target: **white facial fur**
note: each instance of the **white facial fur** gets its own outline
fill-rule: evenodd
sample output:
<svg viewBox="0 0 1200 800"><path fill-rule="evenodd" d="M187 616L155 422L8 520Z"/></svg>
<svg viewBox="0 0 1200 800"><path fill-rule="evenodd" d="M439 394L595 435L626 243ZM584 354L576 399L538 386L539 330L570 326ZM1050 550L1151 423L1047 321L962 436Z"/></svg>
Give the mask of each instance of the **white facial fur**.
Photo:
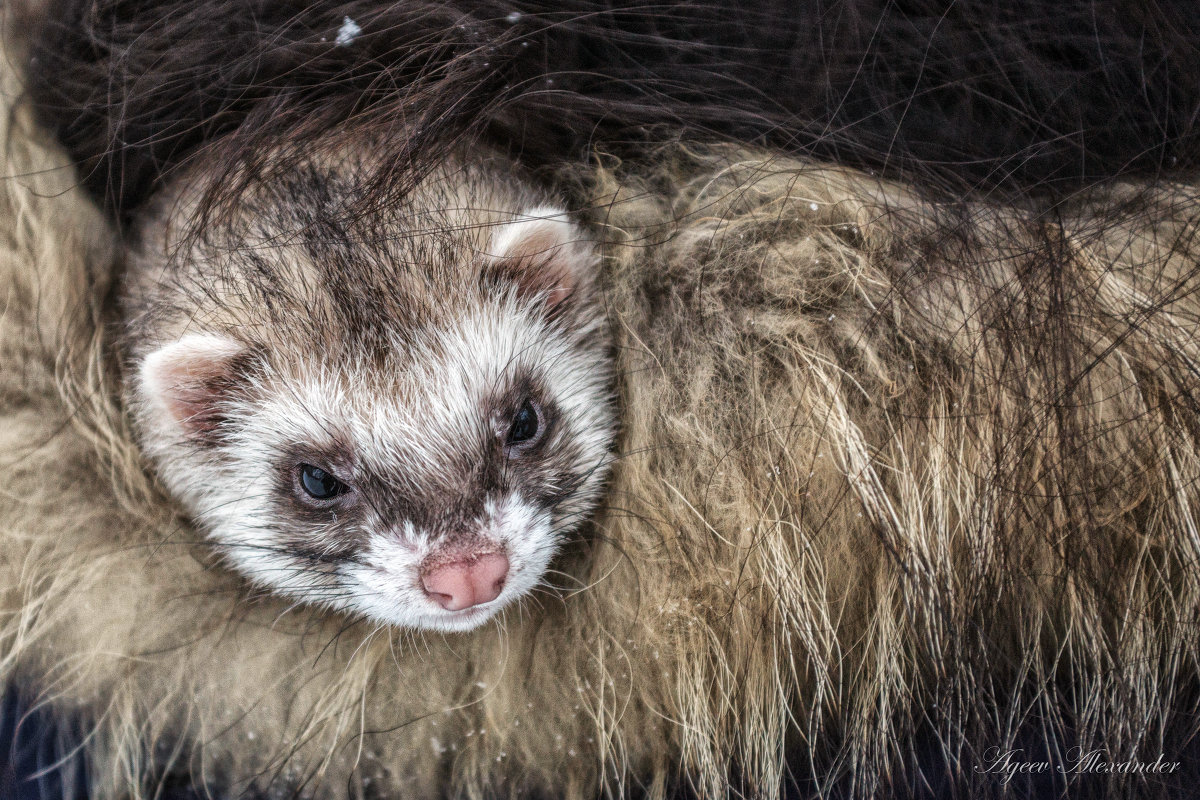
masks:
<svg viewBox="0 0 1200 800"><path fill-rule="evenodd" d="M500 266L500 282L485 291L463 293L462 305L413 327L403 319L376 319L388 355L266 352L229 331L188 330L142 352L130 346L138 375L129 399L145 450L169 490L222 550L231 564L253 582L295 599L364 616L376 623L442 631L464 631L479 626L538 587L565 536L575 530L598 501L615 430L605 332L599 306L587 296L596 260L586 236L557 209L535 205L491 226L487 240L476 242L473 262ZM498 598L460 610L448 610L433 599L422 577L444 562L457 563L494 550L507 556L509 567ZM336 477L348 491L325 506L305 495L296 472L307 463ZM538 408L541 436L534 451L507 445L515 410L528 397Z"/></svg>

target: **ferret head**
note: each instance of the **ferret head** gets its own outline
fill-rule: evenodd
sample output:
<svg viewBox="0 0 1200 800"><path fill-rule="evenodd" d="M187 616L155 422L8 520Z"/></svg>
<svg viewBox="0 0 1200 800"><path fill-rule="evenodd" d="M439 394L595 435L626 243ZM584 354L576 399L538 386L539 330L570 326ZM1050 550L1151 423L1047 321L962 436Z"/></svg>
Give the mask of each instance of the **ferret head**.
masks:
<svg viewBox="0 0 1200 800"><path fill-rule="evenodd" d="M174 193L147 218L128 267L124 297L127 398L143 447L164 484L237 569L255 583L296 599L363 615L378 623L446 631L475 628L539 586L564 536L576 529L598 503L615 429L606 328L593 281L597 258L585 234L554 206L498 168L447 167L425 180L405 203L385 213L346 216L344 198L353 194L355 168L341 164L292 176L246 200L236 215L182 247L173 237L194 214L186 190Z"/></svg>

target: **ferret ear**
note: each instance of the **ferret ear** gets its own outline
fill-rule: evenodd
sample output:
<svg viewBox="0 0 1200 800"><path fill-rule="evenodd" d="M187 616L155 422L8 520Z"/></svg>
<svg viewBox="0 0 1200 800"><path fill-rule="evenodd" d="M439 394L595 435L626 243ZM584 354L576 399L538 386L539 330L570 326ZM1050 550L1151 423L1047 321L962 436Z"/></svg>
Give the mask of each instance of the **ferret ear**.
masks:
<svg viewBox="0 0 1200 800"><path fill-rule="evenodd" d="M538 207L521 214L517 219L496 229L489 250L491 261L490 274L498 279L514 282L521 297L543 296L547 311L553 313L569 303L593 279L598 259L591 241L581 228L570 221L563 210L551 207Z"/></svg>
<svg viewBox="0 0 1200 800"><path fill-rule="evenodd" d="M221 402L236 384L239 372L237 362L247 352L244 345L229 337L212 334L190 334L150 353L143 361L140 370L140 388L151 413L163 424L180 429L191 439L207 440L221 421Z"/></svg>

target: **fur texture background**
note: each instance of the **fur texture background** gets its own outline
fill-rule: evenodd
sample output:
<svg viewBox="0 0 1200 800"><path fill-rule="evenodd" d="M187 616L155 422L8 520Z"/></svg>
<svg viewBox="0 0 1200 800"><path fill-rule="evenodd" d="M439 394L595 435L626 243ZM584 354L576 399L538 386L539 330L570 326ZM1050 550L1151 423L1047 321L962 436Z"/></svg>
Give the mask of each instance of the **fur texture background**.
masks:
<svg viewBox="0 0 1200 800"><path fill-rule="evenodd" d="M755 140L790 152L919 180L924 187L1015 194L1072 190L1082 182L1110 176L1196 170L1200 148L1200 81L1193 67L1200 57L1200 26L1190 0L1011 0L762 0L751 5L730 0L645 3L640 0L244 0L45 0L50 9L38 26L33 82L40 112L82 166L82 180L109 208L128 212L198 148L222 140L205 164L226 164L218 199L236 197L245 182L284 173L320 139L340 135L354 144L370 133L379 161L390 164L371 188L381 203L407 190L414 174L448 148L481 133L533 165L586 157L595 141L623 156L640 157L648 143L679 137ZM337 46L337 34L347 17L359 27L351 45Z"/></svg>
<svg viewBox="0 0 1200 800"><path fill-rule="evenodd" d="M0 284L6 293L0 333L3 491L0 495L0 675L30 687L53 713L80 720L96 797L152 797L161 776L183 773L218 796L248 792L347 797L668 796L687 789L701 796L999 794L995 776L977 772L990 748L1022 747L1060 759L1070 746L1104 747L1111 760L1182 761L1174 774L1018 777L1015 791L1069 785L1074 793L1137 797L1178 794L1195 785L1200 604L1197 279L1197 189L1185 184L1115 184L1049 207L929 202L913 189L862 173L743 148L668 148L642 167L602 157L572 178L606 247L606 290L622 378L623 435L606 511L558 567L580 587L498 627L447 638L381 630L256 595L219 567L146 477L124 425L104 330L112 235L23 104L0 116L7 167L0 189ZM12 104L21 80L5 60L4 97Z"/></svg>

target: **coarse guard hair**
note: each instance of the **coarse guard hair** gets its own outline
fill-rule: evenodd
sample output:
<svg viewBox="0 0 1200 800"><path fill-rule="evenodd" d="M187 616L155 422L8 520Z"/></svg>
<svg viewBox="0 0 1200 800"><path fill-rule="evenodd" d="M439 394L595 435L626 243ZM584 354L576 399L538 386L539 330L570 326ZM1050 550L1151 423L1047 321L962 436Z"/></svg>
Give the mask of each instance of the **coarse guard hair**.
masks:
<svg viewBox="0 0 1200 800"><path fill-rule="evenodd" d="M990 796L1044 792L1123 797L1185 796L1197 780L1200 579L1198 393L1197 188L1191 177L1192 37L1173 9L1075 3L977 28L983 46L937 49L938 31L969 31L990 13L980 3L947 6L930 29L924 5L887 7L882 42L930 42L924 50L897 48L893 66L871 36L818 51L874 70L818 75L817 88L866 92L841 129L780 100L783 121L716 84L713 113L689 94L704 84L669 80L706 61L663 66L663 92L613 98L568 88L562 130L532 112L522 134L505 110L554 105L546 89L509 96L487 48L508 40L468 35L481 7L489 25L542 24L535 8L415 4L374 9L427 22L382 28L419 41L384 45L369 9L353 4L320 6L320 24L286 4L209 6L203 20L137 3L68 5L34 49L40 113L67 145L67 156L36 123L21 95L20 46L7 45L0 259L6 296L0 331L3 462L0 635L3 677L75 730L95 798L147 797L183 786L202 797L757 797ZM381 137L392 159L367 195L382 204L444 153L442 140L504 142L573 197L602 245L603 284L620 377L621 436L603 512L556 564L576 585L510 625L453 637L417 636L289 606L225 571L148 476L126 424L107 326L116 234L77 182L120 214L132 214L166 174L198 153L228 167L209 208L219 215L242 180L265 181L287 161L255 162L264 142L304 144L338 126L373 142L407 113L411 135ZM999 775L987 768L1008 750L1060 765L1098 748L1108 762L1168 763L1157 770ZM916 65L921 54L935 83L959 69L995 82L964 86L952 128L937 124L938 93L878 78ZM564 19L595 45L610 22L607 7ZM423 54L409 74L375 69L385 52ZM1035 95L1064 64L1076 68L1054 105ZM930 139L906 144L904 97ZM1147 90L1114 105L1124 83L1146 66ZM337 45L344 18L354 20L363 39ZM152 34L170 24L202 32L190 39ZM866 7L844 5L840 19L877 20ZM466 43L424 50L432 30ZM671 16L645 19L658 43ZM988 127L1002 146L980 161ZM539 79L578 73L553 61ZM666 119L670 137L640 126Z"/></svg>

